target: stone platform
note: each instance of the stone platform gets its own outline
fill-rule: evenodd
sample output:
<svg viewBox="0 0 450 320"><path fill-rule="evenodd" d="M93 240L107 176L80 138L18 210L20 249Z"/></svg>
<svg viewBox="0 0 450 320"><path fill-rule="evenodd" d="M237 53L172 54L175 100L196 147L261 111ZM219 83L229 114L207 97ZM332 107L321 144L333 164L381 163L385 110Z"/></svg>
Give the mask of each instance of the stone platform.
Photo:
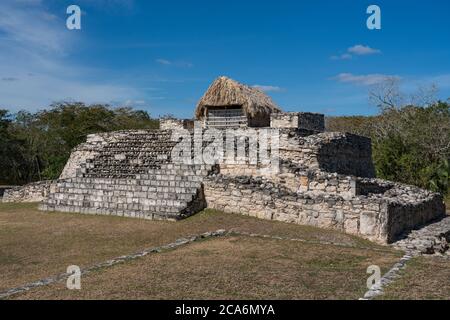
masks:
<svg viewBox="0 0 450 320"><path fill-rule="evenodd" d="M137 218L178 220L192 215L206 207L278 221L335 229L381 243L391 243L404 233L435 220L445 215L445 208L441 195L414 187L374 178L370 139L345 133L320 132L306 128L264 128L258 129L251 128L233 132L245 134L254 129L258 135L264 130L276 130L279 137L278 170L272 171L259 162L244 161L232 164L219 162L213 165L186 163L179 163L172 158L175 148L186 147L190 152L199 147L203 151L208 145L207 139L202 139L206 130L200 129L200 136L191 136L193 130L184 130L185 139L173 138L173 130L142 130L113 132L89 136L86 142L74 150L59 180L52 184L49 195L40 206L42 210L123 216ZM250 144L246 143L246 154L250 153ZM236 140L232 149L238 149Z"/></svg>

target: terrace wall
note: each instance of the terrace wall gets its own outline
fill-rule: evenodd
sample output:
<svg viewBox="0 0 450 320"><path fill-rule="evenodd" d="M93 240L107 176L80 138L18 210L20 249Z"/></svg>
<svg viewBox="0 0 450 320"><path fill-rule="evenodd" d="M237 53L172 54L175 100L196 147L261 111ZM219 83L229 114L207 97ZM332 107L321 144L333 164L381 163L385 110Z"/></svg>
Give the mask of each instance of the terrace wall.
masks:
<svg viewBox="0 0 450 320"><path fill-rule="evenodd" d="M50 192L50 188L53 181L39 181L41 182L36 182L21 186L14 187L10 189L6 189L3 195L2 202L6 203L7 202L40 202L44 200L48 196Z"/></svg>
<svg viewBox="0 0 450 320"><path fill-rule="evenodd" d="M366 196L358 196L346 199L336 194L330 194L311 192L295 193L269 180L262 178L240 177L230 177L217 175L213 177L208 177L204 182L205 199L208 207L230 213L238 213L264 219L335 229L381 243L391 243L400 233L445 215L445 209L441 195L425 192L417 196L417 190L411 190L409 195L414 194L418 197L413 200L398 195Z"/></svg>

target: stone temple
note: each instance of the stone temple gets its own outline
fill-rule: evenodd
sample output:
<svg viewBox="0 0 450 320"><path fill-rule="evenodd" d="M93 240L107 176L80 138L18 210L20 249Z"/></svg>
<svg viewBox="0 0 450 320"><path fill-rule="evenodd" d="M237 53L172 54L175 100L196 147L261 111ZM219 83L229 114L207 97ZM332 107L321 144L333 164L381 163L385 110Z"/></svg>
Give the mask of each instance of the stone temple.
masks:
<svg viewBox="0 0 450 320"><path fill-rule="evenodd" d="M112 215L134 218L180 220L207 208L213 208L227 212L292 223L335 229L381 243L391 243L402 233L444 216L445 208L441 195L407 185L376 179L371 154L371 142L368 138L346 133L324 132L324 115L311 113L285 113L263 92L225 77L219 77L209 88L199 102L195 112L195 120L162 119L159 130L122 131L89 135L86 142L75 148L59 179L51 184L44 200L40 206L40 210L103 215Z"/></svg>

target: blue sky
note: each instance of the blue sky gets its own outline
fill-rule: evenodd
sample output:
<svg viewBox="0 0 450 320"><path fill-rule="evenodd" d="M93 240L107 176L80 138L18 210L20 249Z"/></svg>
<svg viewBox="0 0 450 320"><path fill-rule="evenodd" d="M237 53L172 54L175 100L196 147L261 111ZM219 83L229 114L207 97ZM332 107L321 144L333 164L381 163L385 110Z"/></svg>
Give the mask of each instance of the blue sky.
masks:
<svg viewBox="0 0 450 320"><path fill-rule="evenodd" d="M285 111L311 111L334 115L374 114L378 111L368 103L368 92L371 86L387 76L397 77L406 93L435 82L439 89L438 97L445 100L450 96L450 30L448 26L450 4L447 0L423 1L359 1L353 0L279 1L234 0L220 1L78 0L2 0L0 4L0 107L15 111L22 109L33 111L47 107L51 102L65 99L133 106L149 111L153 117L170 113L180 117L191 117L196 103L213 80L220 75L225 75L252 86L257 86L266 91ZM80 5L82 12L82 30L67 30L65 22L67 18L66 9L71 4ZM366 8L374 3L381 8L382 30L368 30Z"/></svg>

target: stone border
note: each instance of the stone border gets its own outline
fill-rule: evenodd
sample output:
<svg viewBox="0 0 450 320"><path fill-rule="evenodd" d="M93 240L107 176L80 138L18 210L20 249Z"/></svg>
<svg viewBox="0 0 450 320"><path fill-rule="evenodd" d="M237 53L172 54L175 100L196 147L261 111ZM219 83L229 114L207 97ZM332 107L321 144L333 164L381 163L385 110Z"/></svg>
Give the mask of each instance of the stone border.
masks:
<svg viewBox="0 0 450 320"><path fill-rule="evenodd" d="M384 274L379 283L373 285L364 295L364 297L358 300L371 300L379 296L385 294L383 289L400 277L400 271L406 268L407 262L413 258L413 256L409 254L405 254L386 274Z"/></svg>
<svg viewBox="0 0 450 320"><path fill-rule="evenodd" d="M417 230L412 230L409 234L405 235L405 238L390 245L396 249L404 251L405 255L381 278L380 283L373 285L360 300L371 300L385 293L383 289L400 277L400 272L406 268L408 261L415 257L421 256L428 257L439 257L447 260L450 259L449 243L450 237L450 217L446 217Z"/></svg>
<svg viewBox="0 0 450 320"><path fill-rule="evenodd" d="M98 263L84 269L81 269L81 274L84 275L103 268L109 267L128 261L140 258L152 253L159 253L163 251L172 249L198 241L210 238L223 236L227 234L226 230L220 229L219 230L205 233L184 238L180 238L173 242L166 245L146 249L133 254L121 256L104 262ZM1 292L0 293L0 299L4 299L14 295L26 292L34 288L40 287L64 281L71 275L67 273L63 273L43 279Z"/></svg>

